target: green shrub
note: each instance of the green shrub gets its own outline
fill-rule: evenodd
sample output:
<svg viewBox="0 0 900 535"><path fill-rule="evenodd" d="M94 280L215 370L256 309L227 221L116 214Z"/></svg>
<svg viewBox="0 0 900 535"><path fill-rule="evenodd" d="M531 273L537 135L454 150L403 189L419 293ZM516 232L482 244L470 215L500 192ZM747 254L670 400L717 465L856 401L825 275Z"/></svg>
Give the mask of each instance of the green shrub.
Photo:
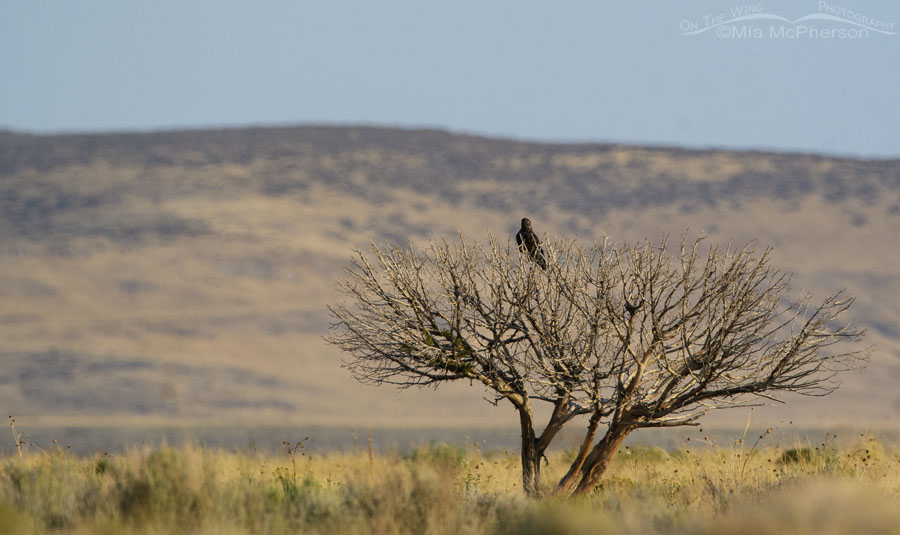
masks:
<svg viewBox="0 0 900 535"><path fill-rule="evenodd" d="M462 467L467 454L466 449L461 446L457 446L446 444L436 444L432 442L428 445L413 449L407 458L411 463L429 465L440 471L454 471Z"/></svg>
<svg viewBox="0 0 900 535"><path fill-rule="evenodd" d="M780 464L793 464L804 463L808 464L812 462L814 457L812 449L808 447L804 447L800 448L791 448L783 452L779 459Z"/></svg>

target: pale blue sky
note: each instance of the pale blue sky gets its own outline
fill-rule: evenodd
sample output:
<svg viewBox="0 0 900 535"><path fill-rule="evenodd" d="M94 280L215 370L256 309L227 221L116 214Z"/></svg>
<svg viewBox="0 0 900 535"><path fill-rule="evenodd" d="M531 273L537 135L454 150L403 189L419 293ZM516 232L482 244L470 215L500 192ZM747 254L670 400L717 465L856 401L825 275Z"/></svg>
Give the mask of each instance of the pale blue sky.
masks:
<svg viewBox="0 0 900 535"><path fill-rule="evenodd" d="M756 3L715 0L688 2L551 2L301 1L78 1L0 0L0 127L38 132L153 129L257 124L356 123L438 127L458 131L543 140L592 141L791 150L900 158L900 36L871 32L867 39L790 39L769 37L770 20L749 22L766 33L764 38L739 38L744 21L732 24L737 37L710 31L691 36L682 34L681 21L703 22L703 17ZM900 35L900 1L828 2L893 25ZM762 11L794 20L820 11L818 0L761 3ZM853 25L818 21L817 28L850 29Z"/></svg>

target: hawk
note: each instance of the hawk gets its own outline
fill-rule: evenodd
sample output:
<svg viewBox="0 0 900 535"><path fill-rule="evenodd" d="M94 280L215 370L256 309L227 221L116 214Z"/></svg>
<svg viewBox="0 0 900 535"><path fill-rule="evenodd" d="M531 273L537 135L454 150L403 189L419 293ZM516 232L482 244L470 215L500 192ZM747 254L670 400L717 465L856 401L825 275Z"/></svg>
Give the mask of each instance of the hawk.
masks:
<svg viewBox="0 0 900 535"><path fill-rule="evenodd" d="M533 231L530 219L524 217L521 222L521 228L516 235L516 241L520 251L529 255L535 263L545 270L547 266L544 252L540 242L535 232Z"/></svg>

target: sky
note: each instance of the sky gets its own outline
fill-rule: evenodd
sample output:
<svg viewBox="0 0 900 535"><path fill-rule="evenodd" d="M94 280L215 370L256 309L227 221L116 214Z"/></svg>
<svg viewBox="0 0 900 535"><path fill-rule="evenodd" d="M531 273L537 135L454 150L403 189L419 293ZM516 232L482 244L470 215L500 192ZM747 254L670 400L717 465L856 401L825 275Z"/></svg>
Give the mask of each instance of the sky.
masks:
<svg viewBox="0 0 900 535"><path fill-rule="evenodd" d="M524 1L311 1L267 0L238 2L221 0L79 1L0 0L0 128L41 133L308 124L367 124L448 129L452 131L546 141L574 141L798 151L880 158L900 158L900 2L799 0L765 3L701 0L686 2Z"/></svg>

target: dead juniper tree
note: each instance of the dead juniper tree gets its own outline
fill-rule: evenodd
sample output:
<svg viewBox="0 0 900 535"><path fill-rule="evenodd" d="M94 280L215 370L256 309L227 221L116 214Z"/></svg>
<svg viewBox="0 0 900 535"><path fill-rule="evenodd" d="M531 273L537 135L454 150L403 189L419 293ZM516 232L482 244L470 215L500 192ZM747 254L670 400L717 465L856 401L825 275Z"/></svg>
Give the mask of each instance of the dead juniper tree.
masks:
<svg viewBox="0 0 900 535"><path fill-rule="evenodd" d="M769 250L757 255L752 244L742 249L704 248L703 240L682 240L680 251L670 254L665 243L616 246L604 241L584 250L574 242L549 243L546 271L508 243L504 246L491 239L487 247L468 245L461 236L459 242L433 241L428 249L371 246L371 256L358 251L340 285L349 301L330 307L336 333L326 339L352 355L345 365L360 382L412 387L463 379L480 382L497 402L508 401L519 415L523 488L528 495L585 493L595 488L626 435L639 428L690 425L711 409L752 404L788 392L823 396L836 388L835 373L862 365L868 354L841 342L856 342L864 333L838 321L853 301L840 292L813 306L808 299L789 300L788 276L771 267ZM541 484L541 457L561 429L578 417L586 426L577 456L555 488ZM549 418L538 433L533 408L537 403L548 403Z"/></svg>

